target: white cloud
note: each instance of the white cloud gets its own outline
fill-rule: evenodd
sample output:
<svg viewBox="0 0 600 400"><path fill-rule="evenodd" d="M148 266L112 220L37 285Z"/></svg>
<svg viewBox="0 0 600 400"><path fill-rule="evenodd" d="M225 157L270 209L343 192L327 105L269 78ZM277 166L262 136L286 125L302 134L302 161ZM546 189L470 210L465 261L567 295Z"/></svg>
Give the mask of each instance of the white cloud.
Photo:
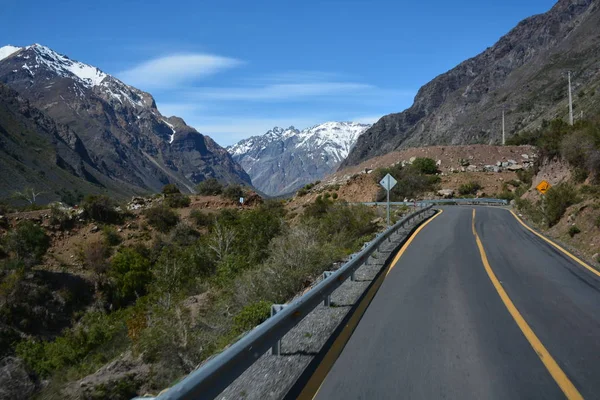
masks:
<svg viewBox="0 0 600 400"><path fill-rule="evenodd" d="M236 101L260 101L283 100L294 100L306 97L315 97L336 95L369 91L376 88L371 85L359 83L347 82L316 82L312 83L290 83L269 85L257 87L244 87L232 88L228 87L218 88L199 88L193 95L196 99L211 100Z"/></svg>
<svg viewBox="0 0 600 400"><path fill-rule="evenodd" d="M154 88L169 88L176 87L184 83L192 81L215 74L221 71L241 65L241 61L231 58L208 54L200 53L188 53L186 54L177 54L156 58L142 63L130 69L118 73L117 76L127 84L145 89Z"/></svg>

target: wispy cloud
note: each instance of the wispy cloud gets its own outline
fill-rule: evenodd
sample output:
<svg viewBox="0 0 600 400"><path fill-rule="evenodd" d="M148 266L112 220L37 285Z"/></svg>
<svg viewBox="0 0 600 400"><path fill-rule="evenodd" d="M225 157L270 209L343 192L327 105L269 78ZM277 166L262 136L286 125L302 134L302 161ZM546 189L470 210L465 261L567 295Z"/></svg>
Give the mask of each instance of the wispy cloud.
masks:
<svg viewBox="0 0 600 400"><path fill-rule="evenodd" d="M243 64L240 60L210 54L198 53L186 53L184 54L175 54L157 58L144 62L117 74L118 77L128 84L145 89L160 88L173 88L185 83L194 81Z"/></svg>

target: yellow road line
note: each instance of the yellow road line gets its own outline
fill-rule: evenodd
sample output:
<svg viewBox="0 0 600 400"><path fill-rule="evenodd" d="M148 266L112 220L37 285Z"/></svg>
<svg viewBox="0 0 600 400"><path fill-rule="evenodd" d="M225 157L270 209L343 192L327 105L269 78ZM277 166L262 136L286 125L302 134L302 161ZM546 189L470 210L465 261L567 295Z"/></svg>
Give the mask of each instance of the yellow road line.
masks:
<svg viewBox="0 0 600 400"><path fill-rule="evenodd" d="M436 218L443 213L443 210L439 210L437 214L425 223L418 228L414 233L405 243L396 256L390 265L385 275L387 276L395 266L408 247L412 242L419 232L423 229L432 221Z"/></svg>
<svg viewBox="0 0 600 400"><path fill-rule="evenodd" d="M517 220L517 221L527 229L548 243L553 246L579 264L591 272L600 277L600 272L595 269L565 249L549 239L542 235L537 232L524 223L512 210L508 210Z"/></svg>
<svg viewBox="0 0 600 400"><path fill-rule="evenodd" d="M475 209L473 209L472 228L484 267L492 283L509 312L526 338L545 366L555 381L568 399L584 399L544 346L527 323L513 303L497 278L488 261L484 248L475 228Z"/></svg>
<svg viewBox="0 0 600 400"><path fill-rule="evenodd" d="M346 324L325 355L323 359L300 393L297 399L314 399L317 395L326 377L341 353L372 300L389 272L398 261L408 246L423 228L442 213L441 209L438 214L428 220L417 229L406 242L397 254L385 273L380 274L376 281L372 284L367 293L363 298Z"/></svg>

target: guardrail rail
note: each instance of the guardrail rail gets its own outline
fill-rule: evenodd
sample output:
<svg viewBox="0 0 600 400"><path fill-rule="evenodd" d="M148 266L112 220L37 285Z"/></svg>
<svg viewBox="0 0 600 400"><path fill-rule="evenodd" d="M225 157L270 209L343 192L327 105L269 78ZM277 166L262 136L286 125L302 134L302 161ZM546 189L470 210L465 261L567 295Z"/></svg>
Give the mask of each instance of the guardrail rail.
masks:
<svg viewBox="0 0 600 400"><path fill-rule="evenodd" d="M191 373L181 381L157 397L158 400L173 400L212 399L216 397L268 350L277 346L280 339L294 327L320 303L324 301L364 263L374 252L400 228L432 209L433 205L430 204L408 215L381 233L346 263L303 295L281 309L277 313L255 328L235 343Z"/></svg>

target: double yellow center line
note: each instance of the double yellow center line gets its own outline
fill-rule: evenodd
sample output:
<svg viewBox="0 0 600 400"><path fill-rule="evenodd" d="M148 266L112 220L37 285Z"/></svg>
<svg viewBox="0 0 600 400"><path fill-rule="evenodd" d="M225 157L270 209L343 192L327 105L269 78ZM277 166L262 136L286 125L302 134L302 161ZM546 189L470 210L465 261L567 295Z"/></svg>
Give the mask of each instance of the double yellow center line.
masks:
<svg viewBox="0 0 600 400"><path fill-rule="evenodd" d="M484 267L494 287L498 293L504 304L522 332L549 372L560 388L568 399L584 399L536 335L520 313L502 286L491 267L481 241L475 228L475 218L476 212L473 208L472 229Z"/></svg>

